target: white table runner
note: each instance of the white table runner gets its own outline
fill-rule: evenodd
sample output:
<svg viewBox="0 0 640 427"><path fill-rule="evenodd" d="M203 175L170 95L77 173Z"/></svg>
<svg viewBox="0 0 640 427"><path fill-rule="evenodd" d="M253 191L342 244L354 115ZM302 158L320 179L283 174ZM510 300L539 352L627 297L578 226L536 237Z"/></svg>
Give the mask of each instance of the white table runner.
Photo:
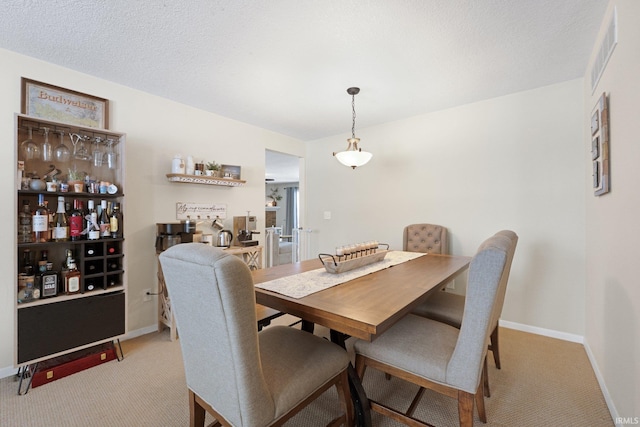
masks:
<svg viewBox="0 0 640 427"><path fill-rule="evenodd" d="M426 255L427 254L421 253L398 251L390 251L382 261L367 265L353 270L338 274L333 274L329 273L323 268L318 269L261 283L255 285L255 287L266 290L279 293L289 297L299 299L314 293L380 270Z"/></svg>

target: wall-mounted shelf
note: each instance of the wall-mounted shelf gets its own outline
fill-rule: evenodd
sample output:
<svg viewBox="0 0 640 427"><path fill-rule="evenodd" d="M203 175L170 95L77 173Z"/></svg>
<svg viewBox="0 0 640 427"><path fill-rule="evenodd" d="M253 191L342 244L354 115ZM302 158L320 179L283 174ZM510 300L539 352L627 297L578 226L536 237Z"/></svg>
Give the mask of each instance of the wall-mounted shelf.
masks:
<svg viewBox="0 0 640 427"><path fill-rule="evenodd" d="M170 182L198 184L215 185L220 186L239 187L244 185L247 181L227 178L212 177L206 176L201 176L181 174L166 174L167 177Z"/></svg>

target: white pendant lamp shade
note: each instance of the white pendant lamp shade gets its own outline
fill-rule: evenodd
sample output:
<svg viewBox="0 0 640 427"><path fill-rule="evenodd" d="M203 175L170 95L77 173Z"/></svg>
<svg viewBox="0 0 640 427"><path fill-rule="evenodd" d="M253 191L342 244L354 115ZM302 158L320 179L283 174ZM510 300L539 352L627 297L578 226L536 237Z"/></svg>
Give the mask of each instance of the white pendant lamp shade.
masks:
<svg viewBox="0 0 640 427"><path fill-rule="evenodd" d="M354 168L361 166L369 162L372 157L372 153L360 150L357 145L359 141L359 138L351 138L347 140L349 143L347 150L340 152L334 154L338 161L344 165Z"/></svg>
<svg viewBox="0 0 640 427"><path fill-rule="evenodd" d="M372 153L361 150L358 146L360 139L355 137L355 120L356 116L355 111L355 95L358 94L360 89L356 87L348 88L346 92L352 96L352 137L348 139L348 146L346 150L341 152L336 153L334 152L333 154L341 164L355 169L357 167L364 165L370 161L372 157Z"/></svg>

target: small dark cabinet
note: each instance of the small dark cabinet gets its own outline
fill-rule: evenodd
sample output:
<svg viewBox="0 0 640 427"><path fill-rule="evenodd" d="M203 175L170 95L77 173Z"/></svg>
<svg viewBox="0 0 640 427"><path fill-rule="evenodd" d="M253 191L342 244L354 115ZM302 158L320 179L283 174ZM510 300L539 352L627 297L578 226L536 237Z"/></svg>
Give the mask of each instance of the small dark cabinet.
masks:
<svg viewBox="0 0 640 427"><path fill-rule="evenodd" d="M37 359L121 335L125 333L125 292L109 293L84 298L62 301L50 304L28 307L18 310L18 364Z"/></svg>

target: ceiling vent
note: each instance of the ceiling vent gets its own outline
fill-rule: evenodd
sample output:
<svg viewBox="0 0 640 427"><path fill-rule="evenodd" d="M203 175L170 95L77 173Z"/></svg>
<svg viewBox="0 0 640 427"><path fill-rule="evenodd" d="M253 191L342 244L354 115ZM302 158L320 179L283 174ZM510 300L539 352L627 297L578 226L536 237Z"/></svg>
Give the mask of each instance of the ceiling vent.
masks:
<svg viewBox="0 0 640 427"><path fill-rule="evenodd" d="M617 10L614 6L612 17L600 47L591 72L591 83L592 93L593 93L603 73L617 43Z"/></svg>

